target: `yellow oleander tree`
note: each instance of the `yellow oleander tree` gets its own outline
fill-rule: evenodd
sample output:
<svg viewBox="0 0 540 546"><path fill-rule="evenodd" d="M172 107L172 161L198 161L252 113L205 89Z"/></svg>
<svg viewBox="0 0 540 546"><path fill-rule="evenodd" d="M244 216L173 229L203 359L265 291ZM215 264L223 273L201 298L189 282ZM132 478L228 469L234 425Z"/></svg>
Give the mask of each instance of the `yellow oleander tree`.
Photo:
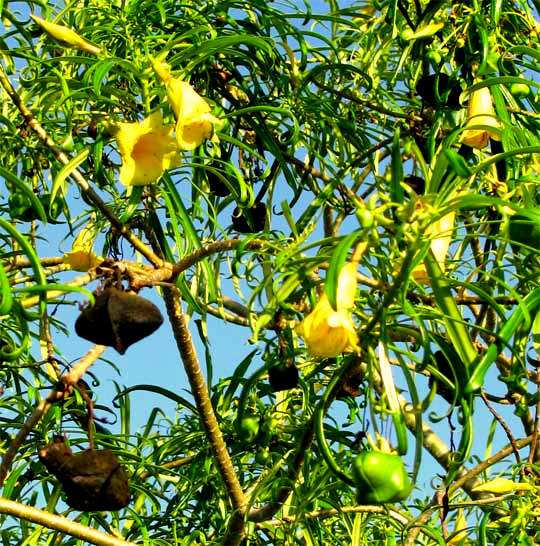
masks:
<svg viewBox="0 0 540 546"><path fill-rule="evenodd" d="M0 4L0 533L3 545L351 545L534 545L540 541L540 314L540 181L539 6L537 2L320 0L310 2L129 0L5 1Z"/></svg>

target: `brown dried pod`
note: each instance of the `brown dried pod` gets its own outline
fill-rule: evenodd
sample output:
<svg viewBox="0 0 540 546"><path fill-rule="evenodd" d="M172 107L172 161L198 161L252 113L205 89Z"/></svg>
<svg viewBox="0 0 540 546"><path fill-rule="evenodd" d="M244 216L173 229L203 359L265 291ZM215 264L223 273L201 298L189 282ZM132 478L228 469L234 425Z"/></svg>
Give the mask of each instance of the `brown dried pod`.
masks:
<svg viewBox="0 0 540 546"><path fill-rule="evenodd" d="M254 204L251 208L246 211L242 211L238 206L234 210L231 219L234 230L241 233L256 233L264 230L266 219L266 205L261 202ZM248 221L246 214L250 217L250 224Z"/></svg>
<svg viewBox="0 0 540 546"><path fill-rule="evenodd" d="M66 503L72 508L83 511L115 511L125 507L129 502L130 498L128 477L111 450L91 450L78 453L74 455L69 447L60 439L56 439L53 443L49 444L40 450L39 457L49 472L57 477L63 488L66 498Z"/></svg>
<svg viewBox="0 0 540 546"><path fill-rule="evenodd" d="M292 389L297 387L299 380L299 373L298 369L294 363L289 364L287 363L281 363L269 368L268 372L269 376L269 383L274 392Z"/></svg>
<svg viewBox="0 0 540 546"><path fill-rule="evenodd" d="M163 318L157 306L148 300L135 294L125 292L113 287L108 287L96 296L95 306L82 311L75 324L75 331L81 337L95 343L114 347L120 354L124 354L129 346L152 334L163 323Z"/></svg>
<svg viewBox="0 0 540 546"><path fill-rule="evenodd" d="M162 324L163 318L157 306L148 300L135 294L127 293L116 289L112 289L109 299L108 310L109 308L109 316L116 338L116 348L122 355L129 346L150 335Z"/></svg>
<svg viewBox="0 0 540 546"><path fill-rule="evenodd" d="M95 302L93 306L83 309L80 314L75 323L75 332L81 337L96 344L115 347L116 343L116 339L109 316L108 305L110 289L106 289L101 292L94 292Z"/></svg>

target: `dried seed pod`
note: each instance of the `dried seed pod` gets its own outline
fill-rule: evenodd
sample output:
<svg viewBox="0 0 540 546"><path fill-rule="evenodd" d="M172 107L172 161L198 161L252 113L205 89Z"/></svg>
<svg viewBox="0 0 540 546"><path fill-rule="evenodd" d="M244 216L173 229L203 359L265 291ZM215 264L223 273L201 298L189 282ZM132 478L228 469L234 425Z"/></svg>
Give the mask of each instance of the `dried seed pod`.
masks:
<svg viewBox="0 0 540 546"><path fill-rule="evenodd" d="M163 318L158 308L151 302L135 294L128 293L113 287L108 287L96 296L95 306L82 311L75 324L75 330L78 335L94 343L114 347L120 354L124 354L129 346L152 334L163 323Z"/></svg>
<svg viewBox="0 0 540 546"><path fill-rule="evenodd" d="M69 447L62 441L56 440L39 451L39 458L49 472L57 477L63 488L66 498L66 503L72 508L83 511L116 511L128 505L130 497L128 477L111 450L91 450L78 453L74 455Z"/></svg>
<svg viewBox="0 0 540 546"><path fill-rule="evenodd" d="M116 343L116 337L109 317L108 304L110 292L111 289L106 289L100 293L94 292L95 302L93 306L83 309L80 315L75 322L75 332L81 337L96 344L115 347Z"/></svg>
<svg viewBox="0 0 540 546"><path fill-rule="evenodd" d="M438 350L433 355L438 370L443 376L447 378L450 384L454 385L456 378L452 365L449 359L442 351ZM436 386L436 392L440 395L450 404L455 404L459 405L460 403L459 399L456 400L455 388L451 388L442 381L437 380L433 375L430 375L428 382L430 389L435 382Z"/></svg>
<svg viewBox="0 0 540 546"><path fill-rule="evenodd" d="M256 233L264 230L266 218L266 205L261 202L254 204L251 208L246 211L241 211L239 207L236 207L233 212L231 219L234 230L241 233ZM251 224L247 221L246 212L250 217Z"/></svg>
<svg viewBox="0 0 540 546"><path fill-rule="evenodd" d="M299 371L295 364L288 365L284 363L280 363L280 364L270 367L268 371L269 377L269 384L275 392L292 389L297 387L299 380Z"/></svg>
<svg viewBox="0 0 540 546"><path fill-rule="evenodd" d="M131 345L152 334L163 323L163 318L157 306L148 300L137 295L128 293L115 289L111 289L108 306L110 320L115 335L116 341L115 347L120 354L124 354L125 350Z"/></svg>

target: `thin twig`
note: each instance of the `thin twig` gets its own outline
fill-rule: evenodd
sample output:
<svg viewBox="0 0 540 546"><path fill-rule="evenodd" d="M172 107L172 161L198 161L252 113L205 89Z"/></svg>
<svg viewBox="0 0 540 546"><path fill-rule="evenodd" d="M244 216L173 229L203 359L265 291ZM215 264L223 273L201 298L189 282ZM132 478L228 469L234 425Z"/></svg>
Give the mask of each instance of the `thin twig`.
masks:
<svg viewBox="0 0 540 546"><path fill-rule="evenodd" d="M408 517L396 510L386 506L368 505L359 505L355 506L343 506L338 509L334 509L318 510L301 514L304 519L322 519L334 517L341 517L344 513L354 514L358 513L375 514L382 514L390 516L393 519L403 525L407 525L409 521ZM268 526L279 527L285 524L294 523L298 520L298 515L286 516L280 519L269 520L264 522L264 526ZM263 527L259 523L257 526Z"/></svg>
<svg viewBox="0 0 540 546"><path fill-rule="evenodd" d="M519 464L521 460L518 449L516 445L516 440L512 433L508 425L500 415L496 411L490 403L486 396L484 390L481 391L481 396L488 409L503 428L509 440L514 452L516 458L516 462Z"/></svg>

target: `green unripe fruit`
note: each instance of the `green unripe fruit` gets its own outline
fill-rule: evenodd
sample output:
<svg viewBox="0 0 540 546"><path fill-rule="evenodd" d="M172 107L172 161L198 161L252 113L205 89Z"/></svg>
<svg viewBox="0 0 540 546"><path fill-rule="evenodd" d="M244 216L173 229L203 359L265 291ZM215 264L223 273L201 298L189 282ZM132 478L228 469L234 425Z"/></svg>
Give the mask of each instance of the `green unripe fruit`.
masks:
<svg viewBox="0 0 540 546"><path fill-rule="evenodd" d="M523 98L527 97L530 93L531 91L530 86L524 83L513 83L515 84L511 84L510 91L513 96L517 98Z"/></svg>
<svg viewBox="0 0 540 546"><path fill-rule="evenodd" d="M513 246L523 245L540 251L540 207L535 207L520 210L509 219L508 230L508 236L510 241Z"/></svg>
<svg viewBox="0 0 540 546"><path fill-rule="evenodd" d="M243 441L249 442L253 442L257 437L259 433L260 423L259 424L260 418L254 415L243 416L238 426L238 432Z"/></svg>
<svg viewBox="0 0 540 546"><path fill-rule="evenodd" d="M353 461L352 473L357 489L357 500L359 504L377 504L400 501L406 499L410 494L412 487L401 457L394 454L376 451L363 451Z"/></svg>
<svg viewBox="0 0 540 546"><path fill-rule="evenodd" d="M264 466L271 462L271 454L269 450L267 449L262 449L258 450L255 456L255 461L260 465Z"/></svg>

